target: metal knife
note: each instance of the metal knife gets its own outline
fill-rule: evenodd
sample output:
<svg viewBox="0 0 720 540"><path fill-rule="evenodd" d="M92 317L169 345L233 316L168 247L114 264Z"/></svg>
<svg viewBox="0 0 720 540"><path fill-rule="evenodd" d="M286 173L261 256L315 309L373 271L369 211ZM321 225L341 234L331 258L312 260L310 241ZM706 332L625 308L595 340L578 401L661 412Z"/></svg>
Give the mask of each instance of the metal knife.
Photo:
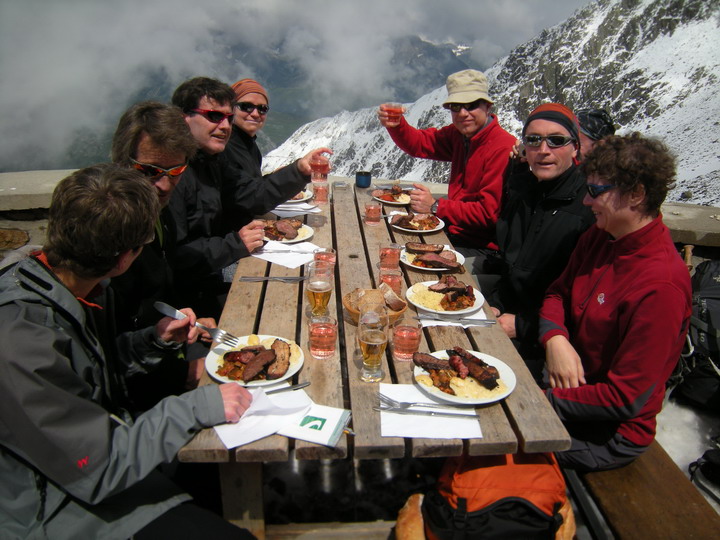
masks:
<svg viewBox="0 0 720 540"><path fill-rule="evenodd" d="M424 319L444 322L466 324L473 324L479 326L491 326L497 323L496 321L490 320L478 319L462 318L452 319L430 316L416 316L412 318L420 320Z"/></svg>
<svg viewBox="0 0 720 540"><path fill-rule="evenodd" d="M164 315L171 317L177 320L181 320L187 317L184 313L165 303L160 301L157 301L153 304L155 309Z"/></svg>
<svg viewBox="0 0 720 540"><path fill-rule="evenodd" d="M390 412L399 414L416 415L439 416L446 417L477 418L477 415L474 411L472 414L462 413L441 412L437 411L419 410L411 409L389 408L373 407L373 410L383 412Z"/></svg>
<svg viewBox="0 0 720 540"><path fill-rule="evenodd" d="M312 382L306 382L295 385L284 387L279 388L271 390L265 392L266 395L269 395L287 391L294 391L309 386Z"/></svg>

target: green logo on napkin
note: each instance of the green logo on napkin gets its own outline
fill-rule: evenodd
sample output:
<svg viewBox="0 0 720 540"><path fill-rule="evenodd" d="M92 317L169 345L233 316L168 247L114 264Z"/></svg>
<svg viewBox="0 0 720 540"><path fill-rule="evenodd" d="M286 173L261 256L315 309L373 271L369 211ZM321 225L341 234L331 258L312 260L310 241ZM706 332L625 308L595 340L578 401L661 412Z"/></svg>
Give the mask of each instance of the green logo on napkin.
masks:
<svg viewBox="0 0 720 540"><path fill-rule="evenodd" d="M301 422L300 427L306 427L309 429L322 430L326 422L326 419L312 416L305 416Z"/></svg>

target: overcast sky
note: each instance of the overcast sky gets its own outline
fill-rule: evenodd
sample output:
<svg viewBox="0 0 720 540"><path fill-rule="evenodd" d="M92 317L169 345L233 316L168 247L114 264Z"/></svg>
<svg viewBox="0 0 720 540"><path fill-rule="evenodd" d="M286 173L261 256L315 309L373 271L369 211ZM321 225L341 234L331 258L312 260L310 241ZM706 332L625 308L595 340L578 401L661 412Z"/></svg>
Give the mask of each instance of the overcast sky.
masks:
<svg viewBox="0 0 720 540"><path fill-rule="evenodd" d="M231 83L243 76L254 76L241 62L228 60L221 50L239 34L257 44L274 43L285 36L286 50L321 81L317 91L326 96L341 97L362 79L367 84L380 85L389 68L389 39L411 33L436 42L453 42L471 45L474 60L488 66L515 47L568 18L577 9L591 3L585 0L335 0L0 0L0 168L17 165L16 157L30 152L51 157L63 152L69 139L96 132L101 126L114 125L131 97L147 84L147 73L161 65L173 86L195 75L208 75Z"/></svg>

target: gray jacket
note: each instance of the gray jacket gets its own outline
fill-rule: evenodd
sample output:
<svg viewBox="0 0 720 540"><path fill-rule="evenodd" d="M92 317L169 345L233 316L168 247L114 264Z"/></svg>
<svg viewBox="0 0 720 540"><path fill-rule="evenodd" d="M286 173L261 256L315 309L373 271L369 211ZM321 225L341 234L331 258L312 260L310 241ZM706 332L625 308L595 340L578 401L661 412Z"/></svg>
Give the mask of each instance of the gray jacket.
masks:
<svg viewBox="0 0 720 540"><path fill-rule="evenodd" d="M177 452L199 429L224 422L224 410L218 387L211 384L180 396L168 397L133 421L123 409L123 373L141 363L157 361L175 350L156 343L153 329L122 335L117 344L102 338L112 330L108 326L113 314L83 304L39 261L31 257L8 269L0 278L0 458L0 530L3 538L128 538L169 509L191 498L171 483L156 467L175 458Z"/></svg>

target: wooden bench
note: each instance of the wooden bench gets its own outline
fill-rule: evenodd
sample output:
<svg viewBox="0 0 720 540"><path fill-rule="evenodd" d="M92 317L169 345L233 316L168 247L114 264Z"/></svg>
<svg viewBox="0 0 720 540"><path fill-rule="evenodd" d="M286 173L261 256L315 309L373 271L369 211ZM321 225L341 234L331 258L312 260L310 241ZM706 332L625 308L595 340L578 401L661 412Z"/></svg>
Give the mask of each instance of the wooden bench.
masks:
<svg viewBox="0 0 720 540"><path fill-rule="evenodd" d="M615 470L581 474L580 478L615 538L624 539L650 538L655 539L702 539L717 538L720 534L720 516L676 465L659 443L655 440L645 453L630 465ZM571 471L565 471L571 490L595 538L609 538L588 514L575 482L579 478Z"/></svg>

